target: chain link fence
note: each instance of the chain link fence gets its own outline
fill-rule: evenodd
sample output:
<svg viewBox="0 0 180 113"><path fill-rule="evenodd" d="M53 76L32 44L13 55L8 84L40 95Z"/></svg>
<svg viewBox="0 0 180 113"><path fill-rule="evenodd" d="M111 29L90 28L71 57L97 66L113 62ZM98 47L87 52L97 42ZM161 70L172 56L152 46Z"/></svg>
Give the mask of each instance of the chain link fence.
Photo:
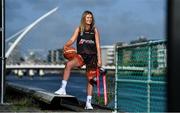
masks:
<svg viewBox="0 0 180 113"><path fill-rule="evenodd" d="M115 85L115 110L119 112L165 112L167 108L166 106L167 102L166 103L167 99L166 84L167 86L166 78L167 60L167 56L166 41L151 41L147 42L139 43L125 46L116 45L116 64Z"/></svg>

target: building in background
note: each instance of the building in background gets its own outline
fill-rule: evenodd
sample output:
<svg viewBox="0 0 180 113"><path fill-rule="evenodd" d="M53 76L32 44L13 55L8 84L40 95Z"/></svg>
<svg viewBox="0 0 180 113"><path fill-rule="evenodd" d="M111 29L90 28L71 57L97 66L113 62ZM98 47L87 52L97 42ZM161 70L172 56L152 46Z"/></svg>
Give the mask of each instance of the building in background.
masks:
<svg viewBox="0 0 180 113"><path fill-rule="evenodd" d="M165 45L158 45L157 48L157 60L158 68L166 68L167 66L167 49Z"/></svg>
<svg viewBox="0 0 180 113"><path fill-rule="evenodd" d="M14 49L14 50L10 55L8 59L6 60L6 64L15 64L13 65L20 64L23 60L24 62L24 59L21 53L19 45L18 47L17 45ZM13 43L8 43L9 48L12 44Z"/></svg>
<svg viewBox="0 0 180 113"><path fill-rule="evenodd" d="M62 64L66 61L65 60L63 56L63 49L57 49L55 50L49 50L48 53L47 57L48 63L57 64Z"/></svg>
<svg viewBox="0 0 180 113"><path fill-rule="evenodd" d="M106 46L101 46L102 60L102 65L105 66L110 66L115 65L115 45L104 45Z"/></svg>
<svg viewBox="0 0 180 113"><path fill-rule="evenodd" d="M143 36L139 36L139 38L138 36L136 40L132 40L130 43L130 44L134 44L139 43L146 42L150 41L146 38L148 37Z"/></svg>
<svg viewBox="0 0 180 113"><path fill-rule="evenodd" d="M120 46L124 46L129 45L127 43L123 42L117 42L116 44L110 45L105 45L101 46L102 60L102 65L105 66L115 66L115 47L116 45Z"/></svg>
<svg viewBox="0 0 180 113"><path fill-rule="evenodd" d="M104 66L108 66L115 65L115 45L108 45L104 46L101 46L102 56L102 65ZM64 63L66 60L63 55L63 49L57 49L55 50L49 50L48 52L47 59L48 63L53 64L64 64Z"/></svg>
<svg viewBox="0 0 180 113"><path fill-rule="evenodd" d="M102 65L105 66L114 66L115 64L115 45L103 45L105 46L101 46L102 58ZM57 64L64 64L64 63L66 60L63 55L63 49L58 49L54 50L49 50L47 57L48 63ZM163 68L167 66L167 64L166 60L167 56L166 53L167 55L166 49L163 45L157 47L157 51L155 52L157 57L156 64L159 68ZM125 62L123 63L128 64L132 57L132 55L133 53L135 57L136 52L135 50L133 51L124 51L123 56L124 59L127 59L123 61ZM148 65L141 62L142 59L137 60L137 58L133 58L136 59L140 67L140 65L144 65L143 66ZM123 46L127 46L127 43L124 43L120 42L116 44L118 44L119 47L119 45L123 47Z"/></svg>

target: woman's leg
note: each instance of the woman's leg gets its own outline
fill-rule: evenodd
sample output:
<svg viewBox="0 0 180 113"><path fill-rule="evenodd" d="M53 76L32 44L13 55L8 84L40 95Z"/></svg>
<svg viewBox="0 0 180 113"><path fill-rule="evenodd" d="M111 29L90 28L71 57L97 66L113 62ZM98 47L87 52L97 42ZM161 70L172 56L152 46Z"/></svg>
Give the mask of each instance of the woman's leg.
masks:
<svg viewBox="0 0 180 113"><path fill-rule="evenodd" d="M94 70L91 70L87 71L87 75L86 73L88 81L87 86L87 94L86 107L84 108L89 109L93 109L92 104L91 106L91 102L93 91L93 85L91 81L96 75L96 71Z"/></svg>
<svg viewBox="0 0 180 113"><path fill-rule="evenodd" d="M63 78L60 89L54 92L57 93L55 94L66 95L66 88L67 82L69 78L70 74L72 68L78 66L76 67L80 66L81 66L81 65L78 60L79 59L75 58L72 60L67 62L64 70Z"/></svg>
<svg viewBox="0 0 180 113"><path fill-rule="evenodd" d="M63 76L63 80L66 80L66 82L69 78L71 70L73 67L77 67L81 65L79 63L77 59L78 58L74 58L73 60L67 62L65 67Z"/></svg>
<svg viewBox="0 0 180 113"><path fill-rule="evenodd" d="M88 80L87 87L87 95L91 95L92 97L93 90L93 86L91 82L91 78L92 79L94 78L91 76L87 76Z"/></svg>

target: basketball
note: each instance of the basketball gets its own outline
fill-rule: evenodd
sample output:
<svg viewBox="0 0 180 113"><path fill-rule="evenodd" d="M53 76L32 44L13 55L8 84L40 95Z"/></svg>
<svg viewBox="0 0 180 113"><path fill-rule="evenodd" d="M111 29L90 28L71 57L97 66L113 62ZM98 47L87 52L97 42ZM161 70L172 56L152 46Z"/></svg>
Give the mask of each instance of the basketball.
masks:
<svg viewBox="0 0 180 113"><path fill-rule="evenodd" d="M66 50L64 50L63 54L66 59L71 60L74 58L77 53L76 49L72 47L67 47Z"/></svg>

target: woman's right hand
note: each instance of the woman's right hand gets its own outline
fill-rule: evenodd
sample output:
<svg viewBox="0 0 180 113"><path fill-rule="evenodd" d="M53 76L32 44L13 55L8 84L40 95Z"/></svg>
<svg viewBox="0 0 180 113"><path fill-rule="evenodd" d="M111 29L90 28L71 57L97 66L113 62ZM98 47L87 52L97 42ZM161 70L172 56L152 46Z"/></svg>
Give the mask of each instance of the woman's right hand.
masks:
<svg viewBox="0 0 180 113"><path fill-rule="evenodd" d="M63 50L67 50L68 46L64 45Z"/></svg>

